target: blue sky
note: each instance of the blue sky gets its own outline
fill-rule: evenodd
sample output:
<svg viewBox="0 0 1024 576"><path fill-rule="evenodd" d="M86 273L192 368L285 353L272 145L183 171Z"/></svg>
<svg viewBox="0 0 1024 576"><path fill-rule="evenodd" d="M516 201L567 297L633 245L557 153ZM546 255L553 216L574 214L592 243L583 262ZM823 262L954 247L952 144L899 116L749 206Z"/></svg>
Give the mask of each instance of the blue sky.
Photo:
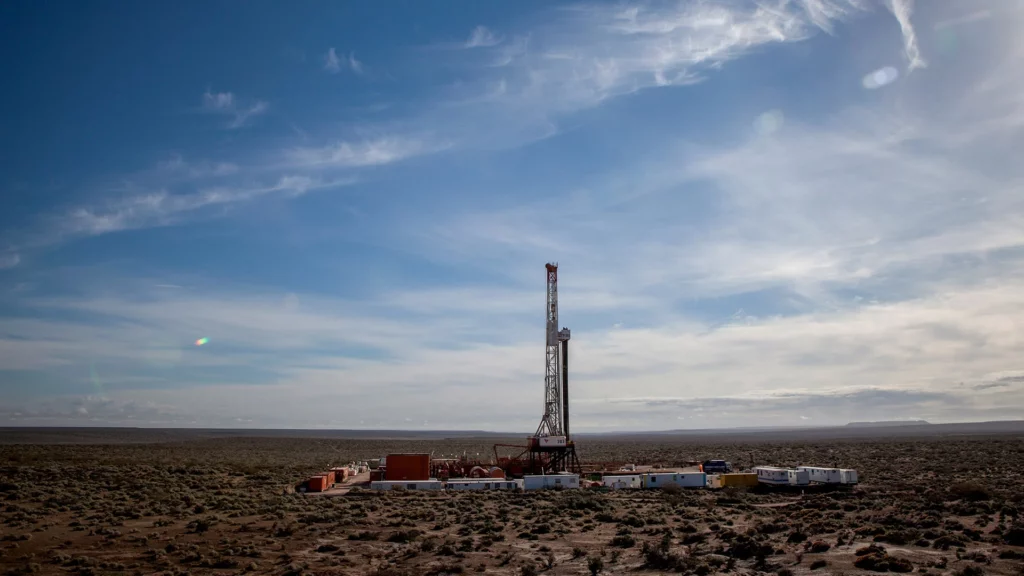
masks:
<svg viewBox="0 0 1024 576"><path fill-rule="evenodd" d="M1018 159L1024 127L1022 8L1015 3L893 0L705 1L700 2L314 3L6 3L0 9L2 139L0 145L0 424L533 430L542 413L544 263L559 262L562 324L572 329L573 421L577 430L700 428L771 424L832 425L854 420L921 418L939 422L1018 418L1024 403L1024 369L1019 360L1024 314L1024 171Z"/></svg>

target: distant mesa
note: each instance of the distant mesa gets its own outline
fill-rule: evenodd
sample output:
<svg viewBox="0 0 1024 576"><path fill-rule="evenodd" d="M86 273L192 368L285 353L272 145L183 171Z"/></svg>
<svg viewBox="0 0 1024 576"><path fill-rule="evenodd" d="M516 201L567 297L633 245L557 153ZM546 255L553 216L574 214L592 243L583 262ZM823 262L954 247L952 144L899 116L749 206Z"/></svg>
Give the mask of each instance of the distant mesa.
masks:
<svg viewBox="0 0 1024 576"><path fill-rule="evenodd" d="M863 422L851 422L846 425L848 427L883 427L906 426L929 425L931 424L929 422L922 420L901 420L897 421L885 421Z"/></svg>

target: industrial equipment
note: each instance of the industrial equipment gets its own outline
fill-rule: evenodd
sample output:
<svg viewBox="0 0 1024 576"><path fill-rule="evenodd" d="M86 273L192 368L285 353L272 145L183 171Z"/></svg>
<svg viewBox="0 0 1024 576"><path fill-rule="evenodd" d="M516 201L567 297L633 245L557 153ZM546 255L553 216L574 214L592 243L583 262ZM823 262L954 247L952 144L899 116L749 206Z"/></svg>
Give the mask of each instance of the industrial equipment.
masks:
<svg viewBox="0 0 1024 576"><path fill-rule="evenodd" d="M496 463L502 466L510 475L535 474L549 474L569 471L580 474L581 468L570 433L569 422L568 351L571 330L564 328L558 329L557 265L549 262L546 266L546 323L544 412L535 434L529 438L529 443L521 453L511 458L504 458L498 455L498 447L523 449L523 446L495 444Z"/></svg>

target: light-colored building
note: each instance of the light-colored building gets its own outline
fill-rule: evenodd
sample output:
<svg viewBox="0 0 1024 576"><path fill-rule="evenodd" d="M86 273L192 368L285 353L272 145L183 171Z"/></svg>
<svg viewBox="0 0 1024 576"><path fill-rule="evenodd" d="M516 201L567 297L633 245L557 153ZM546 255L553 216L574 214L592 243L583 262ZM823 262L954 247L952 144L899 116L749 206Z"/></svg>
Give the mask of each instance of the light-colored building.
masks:
<svg viewBox="0 0 1024 576"><path fill-rule="evenodd" d="M375 490L442 490L443 486L441 481L434 479L429 480L407 481L374 481L370 483L370 489Z"/></svg>
<svg viewBox="0 0 1024 576"><path fill-rule="evenodd" d="M804 486L810 484L810 475L808 471L803 470L773 467L756 467L754 471L757 475L759 483L774 485L783 485Z"/></svg>
<svg viewBox="0 0 1024 576"><path fill-rule="evenodd" d="M693 472L677 473L664 472L660 473L650 473L642 475L642 483L644 488L662 488L669 485L689 488L706 487L707 483L707 474L702 472Z"/></svg>
<svg viewBox="0 0 1024 576"><path fill-rule="evenodd" d="M580 487L579 476L575 474L552 474L548 475L527 475L523 477L523 488L526 490L549 489L557 488L568 489L575 489Z"/></svg>
<svg viewBox="0 0 1024 576"><path fill-rule="evenodd" d="M828 484L841 484L841 473L839 468L831 468L807 466L798 466L797 470L804 470L809 472L809 481Z"/></svg>
<svg viewBox="0 0 1024 576"><path fill-rule="evenodd" d="M447 490L510 490L521 489L523 486L523 480L485 479L455 479L448 480L445 484Z"/></svg>
<svg viewBox="0 0 1024 576"><path fill-rule="evenodd" d="M602 482L603 486L616 490L621 489L636 489L642 487L642 475L610 475L602 477Z"/></svg>

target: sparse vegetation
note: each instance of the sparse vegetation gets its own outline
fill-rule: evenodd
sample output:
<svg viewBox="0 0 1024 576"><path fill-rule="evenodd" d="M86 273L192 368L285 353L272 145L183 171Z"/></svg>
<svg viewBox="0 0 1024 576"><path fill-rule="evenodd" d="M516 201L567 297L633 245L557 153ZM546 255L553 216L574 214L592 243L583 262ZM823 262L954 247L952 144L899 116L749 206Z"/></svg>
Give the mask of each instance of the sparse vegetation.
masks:
<svg viewBox="0 0 1024 576"><path fill-rule="evenodd" d="M971 576L1014 574L1024 553L1019 479L1024 472L1024 442L1015 438L944 439L940 440L698 444L664 439L624 442L587 440L587 461L627 461L671 467L711 457L768 463L837 462L860 470L867 483L852 490L788 492L759 489L714 492L698 490L595 492L586 491L380 494L368 490L337 498L295 494L294 481L324 468L325 459L362 460L397 451L485 453L494 440L309 440L286 438L211 438L139 444L127 437L119 444L0 444L0 573L219 573L330 574L398 576L482 573L512 575L525 574L680 573L704 576L716 573L802 573L909 572Z"/></svg>

